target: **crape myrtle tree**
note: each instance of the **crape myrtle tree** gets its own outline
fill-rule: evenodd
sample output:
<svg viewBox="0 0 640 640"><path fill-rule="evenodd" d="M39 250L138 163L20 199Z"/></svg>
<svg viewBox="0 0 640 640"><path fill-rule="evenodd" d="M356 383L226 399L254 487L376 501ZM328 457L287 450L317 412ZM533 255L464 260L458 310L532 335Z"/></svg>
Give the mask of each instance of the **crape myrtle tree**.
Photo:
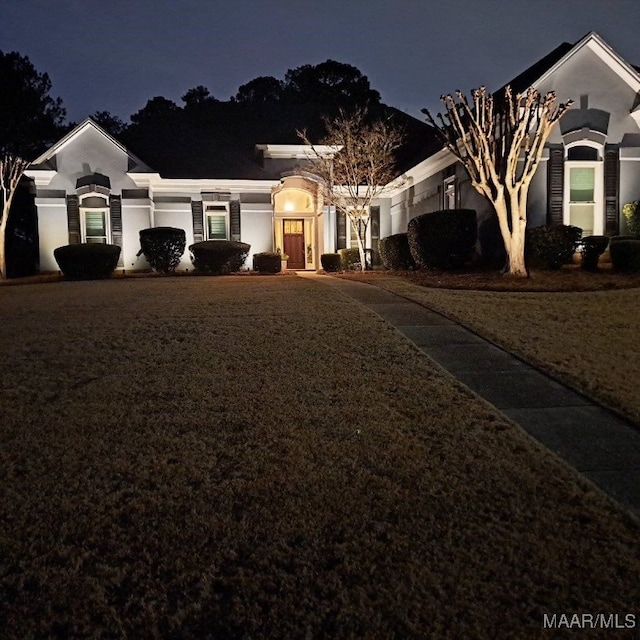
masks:
<svg viewBox="0 0 640 640"><path fill-rule="evenodd" d="M310 149L311 172L324 184L324 201L345 215L356 235L362 271L366 268L365 244L367 228L370 220L370 209L372 202L386 191L396 186L395 152L403 142L403 132L388 119L371 119L366 109L357 109L350 113L341 110L334 119L324 118L326 136L317 147L309 139L305 131L299 131L298 135Z"/></svg>
<svg viewBox="0 0 640 640"><path fill-rule="evenodd" d="M444 144L463 165L470 177L473 187L491 203L496 213L507 256L505 272L513 276L524 277L528 275L524 259L527 198L529 186L540 161L545 144L554 126L572 104L571 100L565 103L557 103L554 91L541 96L535 88L528 88L524 94L514 94L508 85L503 100L497 101L482 87L472 91L472 103L459 91L441 97L446 114L437 113L437 122L427 109L423 109L429 123L436 129Z"/></svg>
<svg viewBox="0 0 640 640"><path fill-rule="evenodd" d="M21 178L29 163L19 156L5 153L0 158L0 190L2 198L2 216L0 220L0 279L5 279L7 275L6 264L6 233L12 201Z"/></svg>

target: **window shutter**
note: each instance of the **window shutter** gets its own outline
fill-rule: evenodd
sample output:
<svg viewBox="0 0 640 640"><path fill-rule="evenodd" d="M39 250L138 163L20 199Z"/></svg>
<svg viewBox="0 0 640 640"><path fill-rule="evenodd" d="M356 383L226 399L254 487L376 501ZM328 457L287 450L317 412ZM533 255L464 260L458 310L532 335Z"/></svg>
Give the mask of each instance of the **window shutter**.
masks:
<svg viewBox="0 0 640 640"><path fill-rule="evenodd" d="M563 224L564 183L564 148L551 148L548 164L548 211L547 220L548 224Z"/></svg>
<svg viewBox="0 0 640 640"><path fill-rule="evenodd" d="M604 167L605 214L605 233L608 235L617 235L619 231L619 151L617 148L605 148Z"/></svg>
<svg viewBox="0 0 640 640"><path fill-rule="evenodd" d="M79 203L79 197L76 195L67 195L66 199L68 230L69 244L79 244L81 241L80 220Z"/></svg>
<svg viewBox="0 0 640 640"><path fill-rule="evenodd" d="M336 210L336 225L337 231L336 246L336 250L346 248L347 232L346 224L347 226L346 213Z"/></svg>
<svg viewBox="0 0 640 640"><path fill-rule="evenodd" d="M110 214L111 236L111 242L115 245L119 246L121 250L118 262L118 266L121 267L124 265L124 258L122 250L123 245L122 222L122 214L121 197L113 195L109 198ZM109 235L107 229L107 242Z"/></svg>
<svg viewBox="0 0 640 640"><path fill-rule="evenodd" d="M231 240L236 241L241 241L241 209L239 200L231 200L229 204L230 218L230 226Z"/></svg>
<svg viewBox="0 0 640 640"><path fill-rule="evenodd" d="M191 204L192 213L193 235L194 243L200 242L204 240L203 202L201 201L192 201Z"/></svg>
<svg viewBox="0 0 640 640"><path fill-rule="evenodd" d="M380 237L380 206L371 206L370 209L371 241L372 257L371 261L373 266L379 265L379 255L378 244Z"/></svg>

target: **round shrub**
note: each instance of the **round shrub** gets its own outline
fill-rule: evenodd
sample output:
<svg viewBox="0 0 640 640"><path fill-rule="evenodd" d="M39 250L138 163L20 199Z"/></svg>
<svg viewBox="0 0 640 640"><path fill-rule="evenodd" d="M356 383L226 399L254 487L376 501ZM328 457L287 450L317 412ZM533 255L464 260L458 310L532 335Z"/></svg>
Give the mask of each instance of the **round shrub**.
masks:
<svg viewBox="0 0 640 640"><path fill-rule="evenodd" d="M67 245L54 249L54 257L60 269L66 278L73 279L98 279L108 277L116 269L121 250L118 245L95 243L85 243Z"/></svg>
<svg viewBox="0 0 640 640"><path fill-rule="evenodd" d="M614 269L621 272L640 272L640 239L626 239L614 241L612 237L609 249L612 264Z"/></svg>
<svg viewBox="0 0 640 640"><path fill-rule="evenodd" d="M341 255L338 253L327 253L321 255L321 263L323 270L330 273L333 272L338 272L341 267Z"/></svg>
<svg viewBox="0 0 640 640"><path fill-rule="evenodd" d="M344 270L354 270L361 269L361 266L359 249L357 248L340 249L339 253L341 258L341 268Z"/></svg>
<svg viewBox="0 0 640 640"><path fill-rule="evenodd" d="M250 248L249 244L235 241L219 240L210 240L196 243L189 246L192 263L197 271L204 274L217 275L232 273L240 270L246 259Z"/></svg>
<svg viewBox="0 0 640 640"><path fill-rule="evenodd" d="M525 248L527 261L531 266L543 269L558 270L565 264L571 263L573 256L577 249L582 233L582 229L569 225L553 225L532 228L526 230L526 239Z"/></svg>
<svg viewBox="0 0 640 640"><path fill-rule="evenodd" d="M461 268L473 258L477 236L476 210L466 209L438 211L417 216L409 221L408 230L408 241L411 254L417 266L424 268L436 268L444 270Z"/></svg>
<svg viewBox="0 0 640 640"><path fill-rule="evenodd" d="M140 238L141 250L152 269L161 273L169 273L175 271L185 250L186 242L185 230L171 227L157 227L140 230L139 234Z"/></svg>
<svg viewBox="0 0 640 640"><path fill-rule="evenodd" d="M586 270L597 270L600 255L603 254L609 244L609 238L606 236L588 236L582 239L582 268Z"/></svg>
<svg viewBox="0 0 640 640"><path fill-rule="evenodd" d="M260 253L254 254L253 259L253 269L262 273L275 274L281 272L282 264L282 254L275 252L264 252Z"/></svg>
<svg viewBox="0 0 640 640"><path fill-rule="evenodd" d="M379 240L379 250L382 263L386 269L397 270L415 269L415 263L410 251L408 237L408 233L398 233Z"/></svg>

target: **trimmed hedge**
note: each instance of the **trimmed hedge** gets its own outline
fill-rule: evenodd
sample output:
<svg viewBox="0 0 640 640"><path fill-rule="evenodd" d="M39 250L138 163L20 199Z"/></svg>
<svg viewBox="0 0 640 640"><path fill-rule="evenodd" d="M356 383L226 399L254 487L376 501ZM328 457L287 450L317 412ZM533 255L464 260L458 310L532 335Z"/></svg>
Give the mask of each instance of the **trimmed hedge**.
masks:
<svg viewBox="0 0 640 640"><path fill-rule="evenodd" d="M174 272L179 263L181 258L184 253L186 244L186 234L183 229L168 227L157 227L140 230L139 234L140 238L141 250L152 269L161 273L167 273Z"/></svg>
<svg viewBox="0 0 640 640"><path fill-rule="evenodd" d="M383 238L379 240L379 251L381 260L383 265L386 269L397 270L415 269L415 264L409 246L408 233L399 233Z"/></svg>
<svg viewBox="0 0 640 640"><path fill-rule="evenodd" d="M571 263L581 238L582 229L569 225L553 225L532 228L526 230L526 236L525 251L528 264L538 268L555 270L559 269L565 264Z"/></svg>
<svg viewBox="0 0 640 640"><path fill-rule="evenodd" d="M596 271L598 267L599 256L606 250L609 243L609 238L606 236L593 236L588 236L582 239L582 262L581 267L586 270Z"/></svg>
<svg viewBox="0 0 640 640"><path fill-rule="evenodd" d="M624 239L615 241L612 237L609 249L612 263L614 270L622 272L640 272L640 239Z"/></svg>
<svg viewBox="0 0 640 640"><path fill-rule="evenodd" d="M54 249L54 257L60 269L66 278L73 279L97 279L109 277L116 268L121 251L119 246L110 244L94 243L83 243L62 246Z"/></svg>
<svg viewBox="0 0 640 640"><path fill-rule="evenodd" d="M341 255L338 253L327 253L321 255L321 263L323 270L330 273L333 272L338 272L341 267Z"/></svg>
<svg viewBox="0 0 640 640"><path fill-rule="evenodd" d="M219 240L209 240L192 244L189 247L192 263L197 271L204 274L217 275L229 274L238 271L243 265L248 255L250 248L249 244L235 241Z"/></svg>
<svg viewBox="0 0 640 640"><path fill-rule="evenodd" d="M262 273L275 274L280 273L282 268L282 254L275 252L262 252L253 255L253 269Z"/></svg>
<svg viewBox="0 0 640 640"><path fill-rule="evenodd" d="M427 268L436 268L444 270L461 268L473 258L477 236L476 210L466 209L438 211L417 216L409 221L408 230L408 239L410 251L413 259L418 267Z"/></svg>
<svg viewBox="0 0 640 640"><path fill-rule="evenodd" d="M341 257L341 268L346 271L347 270L355 270L361 268L360 255L359 250L356 246L356 248L340 249L339 253Z"/></svg>

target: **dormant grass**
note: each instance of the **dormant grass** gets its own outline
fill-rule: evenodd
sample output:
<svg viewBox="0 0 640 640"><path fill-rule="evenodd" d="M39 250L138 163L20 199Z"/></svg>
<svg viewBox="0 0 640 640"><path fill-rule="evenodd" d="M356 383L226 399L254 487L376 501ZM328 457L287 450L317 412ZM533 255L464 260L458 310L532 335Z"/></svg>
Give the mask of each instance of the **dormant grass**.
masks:
<svg viewBox="0 0 640 640"><path fill-rule="evenodd" d="M545 613L560 611L633 611L640 599L639 531L635 521L574 472L431 363L384 322L332 288L298 278L196 277L38 284L0 289L0 408L0 484L2 511L0 518L1 638L312 638L537 637Z"/></svg>

